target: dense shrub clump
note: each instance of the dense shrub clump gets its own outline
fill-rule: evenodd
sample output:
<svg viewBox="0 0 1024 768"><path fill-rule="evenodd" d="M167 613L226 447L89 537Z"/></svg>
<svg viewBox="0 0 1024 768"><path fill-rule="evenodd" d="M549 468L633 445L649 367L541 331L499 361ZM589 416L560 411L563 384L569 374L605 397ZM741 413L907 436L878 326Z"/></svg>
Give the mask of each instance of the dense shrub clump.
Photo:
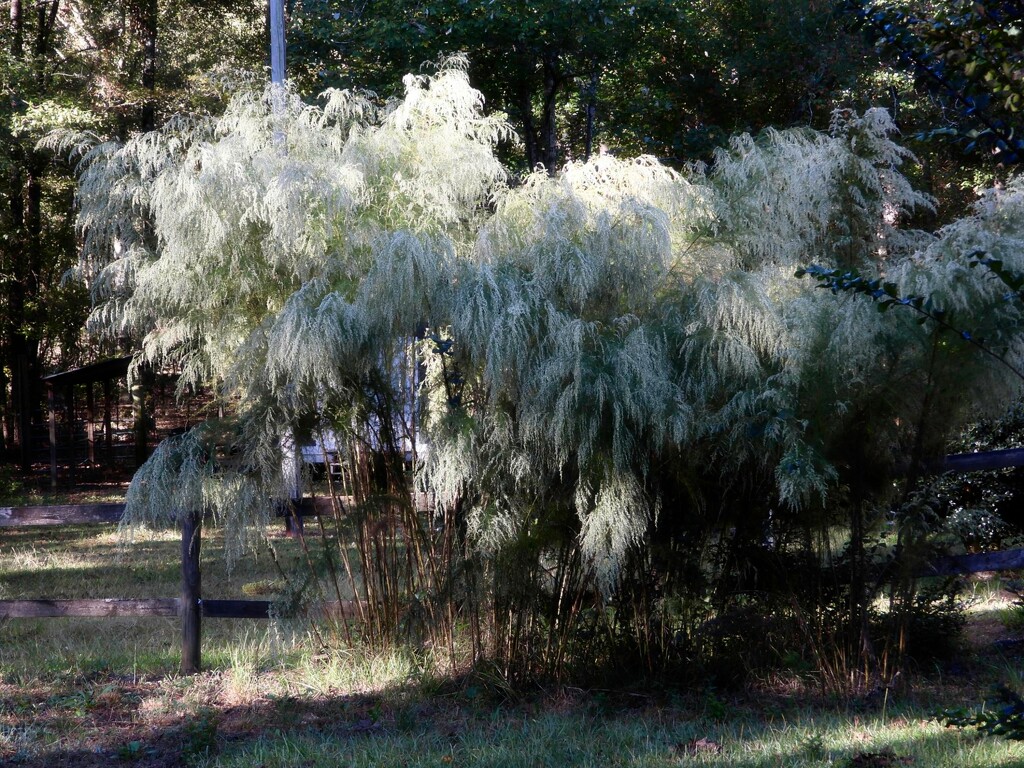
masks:
<svg viewBox="0 0 1024 768"><path fill-rule="evenodd" d="M1020 383L998 358L1016 365L1022 354L1019 305L968 260L981 251L1024 270L1024 182L985 192L972 214L933 234L905 229L907 215L931 204L899 171L910 155L893 142L894 125L884 111L835 114L829 133L795 130L736 137L709 166L674 171L651 160L604 157L511 181L493 151L510 133L468 86L464 64L455 59L430 78L408 78L406 99L380 109L358 93L333 93L318 107L284 94L241 92L218 120L179 123L121 144L82 149L80 204L86 247L81 270L96 295L95 329L140 338L138 362L174 364L188 383L212 384L228 408L225 420L163 444L132 482L128 513L134 521L173 521L182 509L204 505L238 531L252 530L289 491L288 460L296 444L337 436L343 460L337 524L356 533L358 555L352 563L342 545L329 572L368 605L363 631L372 639L411 636L458 656L455 629L467 626L474 657L495 661L504 676L566 674L578 665L628 660L650 671L708 657L709 638L733 636L728 623L756 613L775 660L801 655L837 686L888 669L883 646L902 647L903 622L879 640L872 621L880 567L896 575L890 613L900 615L919 601L911 581L899 580L929 548L934 529L914 488L892 483L898 469L941 453L952 433L981 410L995 413L1015 396ZM860 295L835 295L793 275L808 263L886 276L902 295L924 295L989 341L987 355L909 312L882 312ZM434 501L425 515L407 501L411 482Z"/></svg>

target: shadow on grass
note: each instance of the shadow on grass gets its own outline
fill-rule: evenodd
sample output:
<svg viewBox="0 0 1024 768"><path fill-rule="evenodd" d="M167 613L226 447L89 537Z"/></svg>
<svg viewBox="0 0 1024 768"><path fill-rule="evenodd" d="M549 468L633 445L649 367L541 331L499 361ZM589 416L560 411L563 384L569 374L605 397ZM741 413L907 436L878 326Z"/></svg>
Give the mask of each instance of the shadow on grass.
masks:
<svg viewBox="0 0 1024 768"><path fill-rule="evenodd" d="M176 596L180 590L180 539L176 532L139 531L134 541L126 545L113 526L66 526L52 527L0 528L0 599L146 598ZM244 597L243 588L247 582L277 577L278 573L269 557L244 557L227 566L222 533L213 528L205 534L203 566L204 597L224 599ZM299 561L299 545L294 539L276 539L274 543L281 562L291 569Z"/></svg>
<svg viewBox="0 0 1024 768"><path fill-rule="evenodd" d="M221 752L237 750L266 737L285 738L297 734L316 734L334 739L368 739L386 733L385 718L393 711L384 702L403 693L391 690L377 694L295 695L260 696L242 703L233 702L231 692L214 691L223 672L212 672L192 678L168 677L161 680L137 681L105 674L73 679L62 685L22 689L0 684L0 766L24 766L28 768L89 767L125 764L148 768L201 764Z"/></svg>
<svg viewBox="0 0 1024 768"><path fill-rule="evenodd" d="M1024 764L1024 746L944 728L913 708L859 714L835 709L799 707L789 712L759 712L756 703L739 705L732 717L711 722L690 706L653 702L626 708L603 695L563 689L511 704L499 702L469 685L428 696L415 682L397 684L373 693L348 692L261 694L257 678L245 701L236 701L223 682L230 669L197 676L138 684L106 677L44 694L27 692L0 711L0 723L19 722L38 731L35 743L19 751L0 740L0 765L33 767L133 765L148 768L168 766L311 768L342 766L463 766L509 768L628 766L662 768L694 765L724 768L812 767L861 768L1007 768Z"/></svg>
<svg viewBox="0 0 1024 768"><path fill-rule="evenodd" d="M445 720L418 717L415 710L396 713L396 720L384 720L379 731L360 741L347 734L304 732L267 736L250 743L232 745L222 751L214 765L226 767L257 765L310 768L333 766L466 766L498 768L623 765L659 768L698 765L726 768L812 767L891 768L908 764L933 768L989 768L1019 766L1024 755L1019 745L991 740L980 741L964 734L944 730L920 719L883 722L880 717L854 723L819 713L781 725L751 719L721 724L666 710L599 714L586 707L566 710L550 704L542 711L514 708L485 712L447 709Z"/></svg>

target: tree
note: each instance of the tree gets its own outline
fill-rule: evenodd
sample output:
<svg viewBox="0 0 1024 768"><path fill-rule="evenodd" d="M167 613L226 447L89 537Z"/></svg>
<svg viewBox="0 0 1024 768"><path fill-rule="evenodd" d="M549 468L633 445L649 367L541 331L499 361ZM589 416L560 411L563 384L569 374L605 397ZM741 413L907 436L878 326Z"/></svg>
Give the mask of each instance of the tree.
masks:
<svg viewBox="0 0 1024 768"><path fill-rule="evenodd" d="M19 446L21 464L27 467L31 458L29 447L30 420L39 403L42 354L73 341L74 334L62 333L56 338L48 337L46 305L65 314L58 324L80 325L84 305L81 294L60 289L60 273L73 262L60 260L71 233L69 215L71 186L50 179L47 157L33 146L53 124L85 126L90 118L73 96L53 87L59 81L55 53L62 36L59 20L60 1L36 3L31 14L21 3L12 3L9 21L10 46L0 54L0 84L5 96L0 112L0 130L5 150L0 165L0 194L5 202L0 217L4 234L0 240L0 268L4 322L0 337L0 390L3 394L4 447Z"/></svg>
<svg viewBox="0 0 1024 768"><path fill-rule="evenodd" d="M68 167L36 144L52 130L91 130L98 134L126 134L139 129L152 129L176 110L208 107L219 98L216 88L200 76L216 64L251 66L260 60L261 13L257 4L242 0L195 4L146 0L117 3L49 0L33 4L11 3L8 44L0 55L0 87L6 95L0 108L0 129L5 153L0 163L0 195L3 199L0 262L4 324L0 337L0 393L5 448L17 448L23 468L31 462L30 423L40 407L40 377L44 370L79 364L91 353L80 333L89 299L78 284L61 280L78 259L72 219L73 178Z"/></svg>
<svg viewBox="0 0 1024 768"><path fill-rule="evenodd" d="M646 152L681 163L693 159L710 160L714 149L724 145L732 134L803 125L826 129L832 112L837 107L867 108L878 104L851 100L851 94L860 95L854 84L873 68L867 47L849 30L837 3L794 0L769 4L743 1L739 2L678 2L675 22L656 29L644 44L650 52L642 58L633 57L611 65L618 80L617 94L608 100L615 113L607 118L616 142L633 150L629 153Z"/></svg>
<svg viewBox="0 0 1024 768"><path fill-rule="evenodd" d="M933 138L950 138L960 144L968 154L976 150L990 155L998 163L1012 165L1024 160L1024 140L1020 135L1020 114L1024 104L1024 49L1021 42L1024 31L1024 8L1017 2L971 2L953 0L930 4L902 4L867 2L851 2L852 11L876 39L878 47L902 66L912 69L917 86L957 113L959 117L954 124L932 126L929 135Z"/></svg>
<svg viewBox="0 0 1024 768"><path fill-rule="evenodd" d="M388 94L403 72L412 71L448 52L463 51L469 55L472 81L485 95L489 108L507 114L521 136L527 169L543 164L551 173L566 159L585 159L602 143L611 151L632 156L646 152L683 163L695 157L704 159L734 131L806 123L827 126L828 115L865 65L863 45L842 24L834 4L793 0L782 3L657 2L607 3L600 0L535 3L509 2L476 3L448 0L426 4L385 2L356 5L307 1L296 5L288 45L300 87L310 94L326 84L359 85Z"/></svg>
<svg viewBox="0 0 1024 768"><path fill-rule="evenodd" d="M541 164L552 174L567 157L584 157L593 149L595 100L602 79L621 62L632 61L637 47L658 28L672 25L676 15L673 4L643 0L627 5L596 0L526 2L507 0L486 4L467 3L463 0L443 0L429 4L386 1L357 6L310 2L297 5L289 46L300 66L308 69L317 83L341 76L344 83L390 89L397 75L455 51L468 54L473 78L479 83L493 109L506 113L518 128L524 144L526 164L530 170ZM575 101L586 115L583 129L570 136L564 124L568 103Z"/></svg>

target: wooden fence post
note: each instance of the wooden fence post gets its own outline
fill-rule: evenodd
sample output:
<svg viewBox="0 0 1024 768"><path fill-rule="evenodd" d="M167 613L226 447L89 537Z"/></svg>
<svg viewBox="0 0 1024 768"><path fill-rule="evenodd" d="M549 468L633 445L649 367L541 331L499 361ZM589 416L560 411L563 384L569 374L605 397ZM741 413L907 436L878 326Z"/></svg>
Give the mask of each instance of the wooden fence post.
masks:
<svg viewBox="0 0 1024 768"><path fill-rule="evenodd" d="M201 670L201 579L200 564L202 512L188 512L182 522L182 535L181 594L179 608L182 630L182 643L181 670L183 674L192 674Z"/></svg>

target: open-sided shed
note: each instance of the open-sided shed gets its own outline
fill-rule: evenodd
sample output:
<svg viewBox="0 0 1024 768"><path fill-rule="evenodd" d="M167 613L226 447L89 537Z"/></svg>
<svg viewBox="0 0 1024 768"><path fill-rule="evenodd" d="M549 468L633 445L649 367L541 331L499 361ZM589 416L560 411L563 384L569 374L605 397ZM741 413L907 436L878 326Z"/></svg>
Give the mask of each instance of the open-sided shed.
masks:
<svg viewBox="0 0 1024 768"><path fill-rule="evenodd" d="M49 456L51 487L57 487L59 462L67 466L73 483L75 467L81 462L111 466L126 459L124 449L130 447L133 466L138 466L148 455L148 437L145 390L141 382L136 381L129 390L126 383L131 357L124 356L42 377L47 393L49 436ZM126 388L131 410L131 416L126 419L123 410Z"/></svg>

